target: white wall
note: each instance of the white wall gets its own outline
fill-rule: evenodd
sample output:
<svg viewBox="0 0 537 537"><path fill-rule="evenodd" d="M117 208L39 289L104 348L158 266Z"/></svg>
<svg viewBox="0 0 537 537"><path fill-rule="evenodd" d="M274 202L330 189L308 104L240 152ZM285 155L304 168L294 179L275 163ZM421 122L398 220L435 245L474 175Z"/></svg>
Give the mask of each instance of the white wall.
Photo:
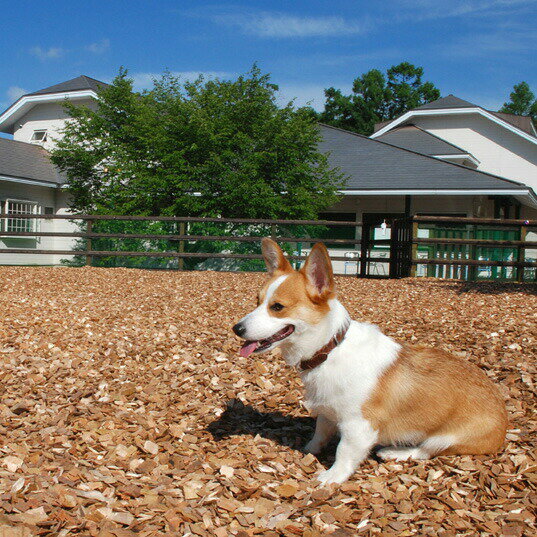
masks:
<svg viewBox="0 0 537 537"><path fill-rule="evenodd" d="M416 117L411 120L422 128L441 138L466 150L481 162L476 169L527 184L537 192L537 145L481 116L465 114L458 116L424 117Z"/></svg>
<svg viewBox="0 0 537 537"><path fill-rule="evenodd" d="M71 250L74 243L74 238L49 237L21 238L3 237L0 231L0 265L51 265L60 264L62 259L70 258L67 255L37 254L31 252L35 250ZM42 214L45 207L53 207L55 214L68 214L68 198L66 193L57 188L43 187L23 184L7 181L0 181L0 200L13 199L36 202L40 205ZM44 232L66 232L77 231L77 226L68 220L53 220L39 219L38 230ZM27 249L29 254L14 254L1 252L5 248Z"/></svg>
<svg viewBox="0 0 537 537"><path fill-rule="evenodd" d="M46 129L48 134L47 141L42 145L47 149L52 148L55 144L55 139L60 138L60 132L64 127L68 117L61 101L56 103L44 103L36 105L20 118L16 122L13 136L15 140L26 142L30 142L34 131ZM96 103L92 98L85 100L79 100L75 103L77 106L82 105L91 107L95 107Z"/></svg>

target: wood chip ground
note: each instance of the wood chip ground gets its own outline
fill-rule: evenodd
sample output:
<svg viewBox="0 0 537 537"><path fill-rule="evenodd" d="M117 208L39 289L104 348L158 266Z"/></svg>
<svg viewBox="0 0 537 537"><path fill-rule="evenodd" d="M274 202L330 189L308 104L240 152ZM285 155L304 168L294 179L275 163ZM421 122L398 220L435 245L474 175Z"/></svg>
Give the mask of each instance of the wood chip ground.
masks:
<svg viewBox="0 0 537 537"><path fill-rule="evenodd" d="M534 509L537 504L535 373L537 346L537 301L535 285L488 283L473 284L422 279L387 281L337 278L341 298L355 319L378 324L387 334L402 341L437 345L481 366L500 387L507 401L511 424L504 450L495 456L440 457L426 462L381 463L371 458L343 485L320 489L314 477L334 460L334 443L318 458L300 451L313 432L313 421L304 410L300 380L277 353L249 359L238 357L239 340L229 331L232 324L253 307L262 274L190 273L88 268L0 267L0 354L2 389L0 403L0 536L77 535L112 537L171 535L192 536L369 536L520 536L536 534Z"/></svg>

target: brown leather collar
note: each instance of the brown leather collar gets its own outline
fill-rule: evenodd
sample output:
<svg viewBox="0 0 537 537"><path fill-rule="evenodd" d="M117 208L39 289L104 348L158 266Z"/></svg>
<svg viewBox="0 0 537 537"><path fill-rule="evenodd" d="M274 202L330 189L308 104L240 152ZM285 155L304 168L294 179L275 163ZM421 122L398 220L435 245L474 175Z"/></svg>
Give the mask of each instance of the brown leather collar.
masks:
<svg viewBox="0 0 537 537"><path fill-rule="evenodd" d="M306 370L311 370L317 367L326 361L330 352L342 342L349 328L349 324L348 324L343 328L324 346L315 353L312 357L307 360L304 360L299 363L299 370L303 371Z"/></svg>

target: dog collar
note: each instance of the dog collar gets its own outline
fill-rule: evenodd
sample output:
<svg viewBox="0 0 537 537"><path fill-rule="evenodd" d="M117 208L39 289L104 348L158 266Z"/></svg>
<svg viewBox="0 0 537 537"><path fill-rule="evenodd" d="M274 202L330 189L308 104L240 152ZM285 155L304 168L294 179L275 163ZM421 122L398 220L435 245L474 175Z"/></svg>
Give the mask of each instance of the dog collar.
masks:
<svg viewBox="0 0 537 537"><path fill-rule="evenodd" d="M349 328L349 324L348 324L343 328L324 346L320 349L310 358L299 363L299 371L308 371L317 367L326 361L330 352L339 345L341 344Z"/></svg>

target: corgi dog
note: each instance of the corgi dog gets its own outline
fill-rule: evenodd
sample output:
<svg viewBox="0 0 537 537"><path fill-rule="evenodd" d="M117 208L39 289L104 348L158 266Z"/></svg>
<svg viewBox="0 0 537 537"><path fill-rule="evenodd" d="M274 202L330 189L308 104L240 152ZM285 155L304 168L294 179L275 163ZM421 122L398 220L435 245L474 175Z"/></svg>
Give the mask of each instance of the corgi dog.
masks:
<svg viewBox="0 0 537 537"><path fill-rule="evenodd" d="M279 348L288 365L297 368L305 387L306 406L316 418L315 434L304 450L318 454L333 435L339 431L340 437L333 466L317 477L322 484L341 483L349 478L376 444L383 446L376 454L382 459L427 459L435 455L484 454L496 452L504 441L507 425L506 406L499 392L483 371L474 365L440 350L402 344L385 335L374 325L351 320L347 311L335 296L333 271L326 247L319 243L313 247L303 267L298 271L294 270L277 244L269 239L263 239L262 250L269 277L259 294L257 308L240 320L233 328L234 333L245 340L239 353L244 357Z"/></svg>

